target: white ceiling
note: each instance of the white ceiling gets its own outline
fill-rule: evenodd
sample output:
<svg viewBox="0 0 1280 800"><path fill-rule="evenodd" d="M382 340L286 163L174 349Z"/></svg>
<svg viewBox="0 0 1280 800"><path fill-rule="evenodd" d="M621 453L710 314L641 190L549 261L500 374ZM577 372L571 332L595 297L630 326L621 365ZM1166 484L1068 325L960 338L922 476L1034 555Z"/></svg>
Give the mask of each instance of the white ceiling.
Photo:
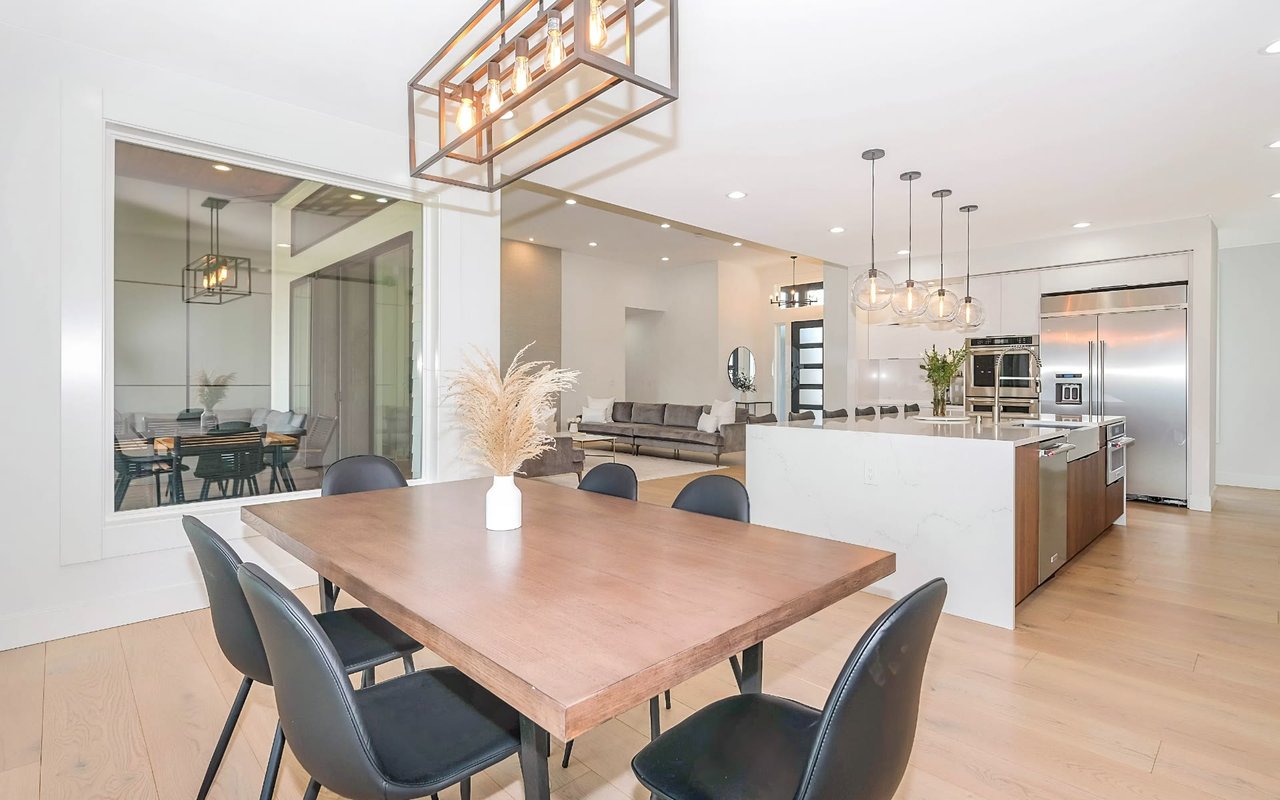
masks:
<svg viewBox="0 0 1280 800"><path fill-rule="evenodd" d="M974 221L975 247L1063 235L1079 220L1100 229L1202 215L1215 217L1223 246L1280 240L1280 150L1265 147L1280 138L1280 57L1258 55L1261 48L1280 37L1280 4L1272 0L1163 0L1159 3L1107 0L1055 4L1002 0L960 4L946 0L810 0L804 3L755 0L700 0L681 4L681 100L632 127L602 140L536 174L538 182L733 236L846 264L867 258L867 165L857 155L868 147L883 147L879 245L888 253L905 246L905 191L896 174L918 168L917 234L936 242L936 209L926 195L942 185L956 190L950 208L969 202L982 206ZM370 6L332 0L187 4L161 0L47 0L3 5L1 21L385 129L404 130L404 82L479 5L478 0L387 0ZM218 58L202 57L191 31L217 43ZM750 193L740 202L724 198L731 189ZM951 232L960 233L959 214L951 214ZM840 236L827 233L836 224L849 230Z"/></svg>
<svg viewBox="0 0 1280 800"><path fill-rule="evenodd" d="M743 240L737 240L660 218L637 214L584 199L573 205L565 204L565 193L534 185L519 184L502 192L502 233L505 238L526 241L567 251L629 264L675 268L714 261L749 268L788 265L791 254ZM821 264L812 259L801 258L800 265ZM661 226L664 222L672 226L664 230Z"/></svg>

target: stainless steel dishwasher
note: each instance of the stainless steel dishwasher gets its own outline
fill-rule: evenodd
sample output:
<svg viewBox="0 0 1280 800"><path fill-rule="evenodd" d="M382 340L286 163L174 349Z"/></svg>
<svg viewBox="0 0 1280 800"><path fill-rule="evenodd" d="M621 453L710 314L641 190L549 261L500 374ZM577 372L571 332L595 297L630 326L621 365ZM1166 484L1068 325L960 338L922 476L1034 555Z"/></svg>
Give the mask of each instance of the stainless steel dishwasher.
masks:
<svg viewBox="0 0 1280 800"><path fill-rule="evenodd" d="M1065 436L1039 443L1039 571L1038 582L1043 583L1065 563L1067 540L1068 454L1077 449L1076 445L1067 442Z"/></svg>

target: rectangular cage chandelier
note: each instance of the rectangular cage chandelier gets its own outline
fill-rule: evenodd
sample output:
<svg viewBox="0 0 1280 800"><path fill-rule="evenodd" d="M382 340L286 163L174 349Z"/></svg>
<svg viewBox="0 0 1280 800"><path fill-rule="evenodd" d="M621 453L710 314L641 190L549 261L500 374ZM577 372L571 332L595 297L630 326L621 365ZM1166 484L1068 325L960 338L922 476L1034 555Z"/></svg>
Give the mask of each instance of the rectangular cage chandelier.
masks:
<svg viewBox="0 0 1280 800"><path fill-rule="evenodd" d="M678 99L677 0L488 0L408 83L410 172L411 176L492 193ZM419 161L419 152L435 147L433 154Z"/></svg>
<svg viewBox="0 0 1280 800"><path fill-rule="evenodd" d="M208 197L201 205L210 210L210 239L208 252L182 267L182 290L184 303L220 305L252 295L251 258L226 254L221 250L220 229L220 211L230 203L224 198Z"/></svg>

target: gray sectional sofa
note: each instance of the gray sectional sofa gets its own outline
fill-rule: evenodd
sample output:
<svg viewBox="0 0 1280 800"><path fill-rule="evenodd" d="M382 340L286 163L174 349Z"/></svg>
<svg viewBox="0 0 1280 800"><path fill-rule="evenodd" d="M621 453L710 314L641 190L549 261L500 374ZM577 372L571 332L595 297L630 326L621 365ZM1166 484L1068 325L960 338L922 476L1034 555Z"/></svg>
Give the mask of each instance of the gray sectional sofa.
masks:
<svg viewBox="0 0 1280 800"><path fill-rule="evenodd" d="M578 431L619 437L620 443L632 445L633 452L644 446L672 449L678 459L681 450L715 453L718 466L722 453L745 451L746 409L737 408L735 422L723 425L718 433L709 433L698 430L697 425L702 414L710 411L711 406L614 402L611 422L603 423L580 422Z"/></svg>

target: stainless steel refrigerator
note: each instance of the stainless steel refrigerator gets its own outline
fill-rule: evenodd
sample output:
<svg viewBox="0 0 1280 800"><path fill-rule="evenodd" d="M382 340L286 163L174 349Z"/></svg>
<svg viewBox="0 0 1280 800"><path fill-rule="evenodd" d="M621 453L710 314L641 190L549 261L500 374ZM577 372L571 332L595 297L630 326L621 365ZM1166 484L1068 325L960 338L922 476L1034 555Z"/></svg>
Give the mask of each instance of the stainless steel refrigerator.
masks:
<svg viewBox="0 0 1280 800"><path fill-rule="evenodd" d="M1187 497L1188 365L1187 342L1187 284L1181 283L1042 296L1041 305L1041 412L1066 415L1117 415L1126 417L1127 433L1134 440L1125 453L1126 494L1131 498L1186 505Z"/></svg>

